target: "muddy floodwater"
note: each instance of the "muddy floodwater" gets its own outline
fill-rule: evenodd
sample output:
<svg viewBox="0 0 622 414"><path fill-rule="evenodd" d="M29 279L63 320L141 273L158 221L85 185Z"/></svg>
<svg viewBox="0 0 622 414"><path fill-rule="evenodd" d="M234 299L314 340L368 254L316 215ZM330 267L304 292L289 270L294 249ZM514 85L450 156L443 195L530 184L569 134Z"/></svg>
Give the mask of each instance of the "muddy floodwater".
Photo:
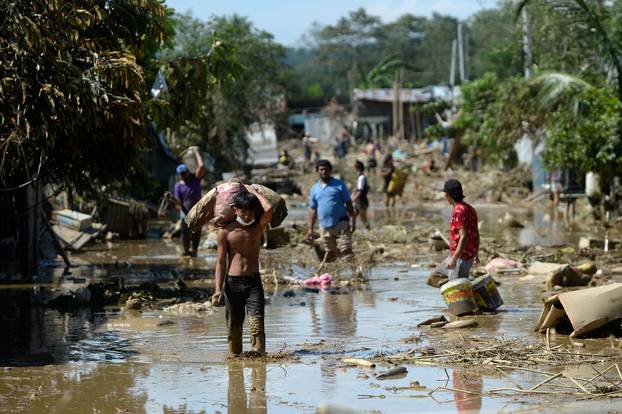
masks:
<svg viewBox="0 0 622 414"><path fill-rule="evenodd" d="M497 314L477 316L479 328L457 332L417 329L418 322L447 312L440 293L426 284L429 260L418 257L409 262L380 265L368 270L369 284L338 294L309 292L282 286L267 295L271 298L266 308L267 348L287 356L281 360L226 360L226 335L224 309L218 308L210 315L182 316L155 311L133 312L110 309L94 313L89 310L63 314L39 305L60 283L55 279L46 285L4 286L0 291L2 339L0 347L0 412L51 413L251 413L378 412L393 413L432 412L454 413L507 412L608 412L622 410L622 402L615 400L593 402L560 396L528 397L481 397L482 390L516 383L535 384L543 378L532 373L517 371L507 375L484 373L477 367L406 365L408 373L380 381L375 375L391 367L380 364L375 368L350 367L340 361L343 356L367 358L388 352L407 351L416 345L404 342L405 338L421 335L417 347L436 344L439 340L471 335L495 337L524 337L536 341L543 339L532 331L541 309L542 284L517 282L509 276L500 279L499 291L506 303ZM522 244L575 242L576 236L537 212L523 230L499 231L494 210L483 213L482 235L517 238ZM109 263L123 262L128 269L115 267L117 273L131 274L131 264L152 263L156 268L178 262L177 245L159 240L115 244L106 259ZM63 285L84 286L79 277L89 280L106 277L108 267L74 272L76 279ZM208 272L212 265L214 254L206 250L187 267ZM427 394L439 386L463 391ZM608 344L595 340L585 348L598 349ZM551 338L551 346L569 341L562 336ZM303 274L313 270L294 267L293 271ZM98 257L96 251L85 254L85 259ZM142 272L135 277L150 278L149 272ZM249 348L248 335L245 331L245 351Z"/></svg>

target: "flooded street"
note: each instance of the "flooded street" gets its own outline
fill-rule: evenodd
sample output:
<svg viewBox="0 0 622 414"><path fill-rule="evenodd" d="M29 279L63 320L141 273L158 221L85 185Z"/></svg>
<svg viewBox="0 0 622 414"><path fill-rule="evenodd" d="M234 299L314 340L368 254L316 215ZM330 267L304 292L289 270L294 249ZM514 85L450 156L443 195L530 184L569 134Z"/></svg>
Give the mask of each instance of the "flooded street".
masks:
<svg viewBox="0 0 622 414"><path fill-rule="evenodd" d="M560 413L622 413L622 1L401 0L284 2L167 0L0 0L0 252L0 413L40 414L199 414Z"/></svg>
<svg viewBox="0 0 622 414"><path fill-rule="evenodd" d="M318 293L282 286L266 293L270 300L266 308L267 347L274 358L225 360L227 344L223 307L206 316L178 315L152 310L141 312L107 308L93 313L89 308L64 314L40 305L59 285L57 272L53 282L36 286L5 286L0 292L3 311L2 330L8 338L0 352L0 403L3 412L112 413L128 412L137 413L241 413L338 412L339 407L366 412L455 412L459 413L537 411L552 412L576 412L585 409L573 397L543 396L481 397L481 392L492 387L513 387L516 382L531 386L543 378L535 374L517 370L508 375L474 366L432 366L405 364L408 373L381 381L374 376L391 367L380 362L376 368L358 368L341 362L343 356L365 358L429 346L470 336L516 338L543 341L532 331L541 309L543 287L538 283L519 283L514 276L501 277L499 290L506 304L495 314L475 316L480 326L473 330L448 331L417 327L418 322L447 312L440 293L426 284L431 260L418 256L411 261L369 268L369 282L356 289ZM72 269L71 281L61 284L72 290L86 283L125 274L128 279L170 281L179 273L187 282L210 283L214 254L204 250L198 258L180 262L175 244L157 240L116 244L108 252L104 246L83 255L82 261L99 264ZM516 237L525 244L542 243L557 244L569 237L561 224L558 228L538 220L519 230L495 230L495 210L487 210L482 216L485 235ZM601 403L602 410L622 410L622 403L614 400ZM587 351L601 349L609 344L595 340L587 344ZM569 343L566 336L552 337L551 346ZM314 270L292 265L292 273L307 274ZM460 391L427 394L439 386ZM245 330L245 350L249 349L248 334Z"/></svg>

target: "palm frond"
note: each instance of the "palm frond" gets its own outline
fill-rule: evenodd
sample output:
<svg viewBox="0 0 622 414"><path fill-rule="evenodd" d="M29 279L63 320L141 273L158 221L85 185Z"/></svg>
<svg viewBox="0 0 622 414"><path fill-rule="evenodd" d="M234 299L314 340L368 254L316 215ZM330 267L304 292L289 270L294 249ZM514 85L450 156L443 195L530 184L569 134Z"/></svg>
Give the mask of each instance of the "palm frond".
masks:
<svg viewBox="0 0 622 414"><path fill-rule="evenodd" d="M575 76L566 73L556 72L549 72L540 75L531 80L530 84L538 89L536 100L538 108L543 111L551 111L570 105L574 111L577 107L577 98L580 93L588 89L593 88L591 84Z"/></svg>

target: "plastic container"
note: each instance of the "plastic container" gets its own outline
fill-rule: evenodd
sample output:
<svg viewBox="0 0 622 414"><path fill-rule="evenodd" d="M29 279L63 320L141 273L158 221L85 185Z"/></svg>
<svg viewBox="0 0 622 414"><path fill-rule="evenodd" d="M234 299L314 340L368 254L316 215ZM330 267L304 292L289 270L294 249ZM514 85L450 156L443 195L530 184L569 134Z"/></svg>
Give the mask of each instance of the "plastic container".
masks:
<svg viewBox="0 0 622 414"><path fill-rule="evenodd" d="M504 303L497 289L493 278L489 275L485 275L475 279L472 283L472 289L476 304L481 310L490 311L494 311Z"/></svg>
<svg viewBox="0 0 622 414"><path fill-rule="evenodd" d="M471 283L468 278L461 278L445 283L441 288L441 293L448 307L449 312L455 316L459 316L472 313L478 310L478 307L475 301Z"/></svg>

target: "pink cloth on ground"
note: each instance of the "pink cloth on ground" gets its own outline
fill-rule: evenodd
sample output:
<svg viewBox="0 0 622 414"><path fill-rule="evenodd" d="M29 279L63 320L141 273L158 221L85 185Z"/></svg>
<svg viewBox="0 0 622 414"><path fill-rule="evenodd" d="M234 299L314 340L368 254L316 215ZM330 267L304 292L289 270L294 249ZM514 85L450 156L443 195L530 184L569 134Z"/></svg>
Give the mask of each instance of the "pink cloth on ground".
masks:
<svg viewBox="0 0 622 414"><path fill-rule="evenodd" d="M315 286L320 285L321 288L324 288L330 285L331 285L333 279L332 278L328 273L326 273L319 276L314 276L310 278L304 280L303 283L306 286Z"/></svg>

